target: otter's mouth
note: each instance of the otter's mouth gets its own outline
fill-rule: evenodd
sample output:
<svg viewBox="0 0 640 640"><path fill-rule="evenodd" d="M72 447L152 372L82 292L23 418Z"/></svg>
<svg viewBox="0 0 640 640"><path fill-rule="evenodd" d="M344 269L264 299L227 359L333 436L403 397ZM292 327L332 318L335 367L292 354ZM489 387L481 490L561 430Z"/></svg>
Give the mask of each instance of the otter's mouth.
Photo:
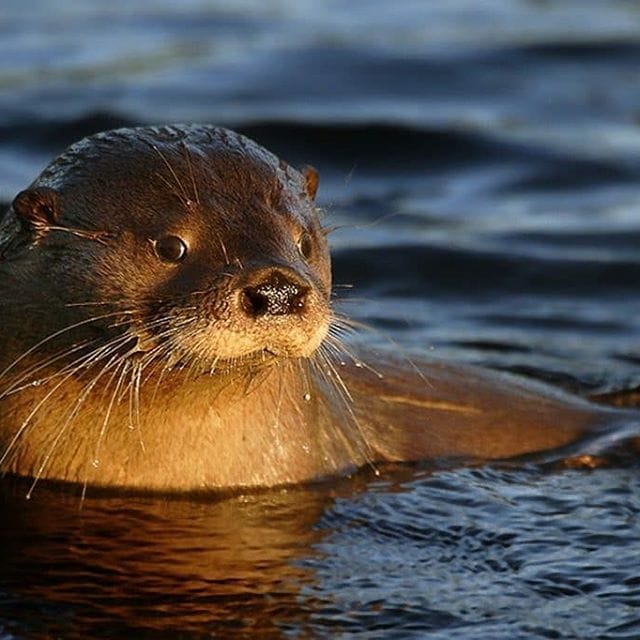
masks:
<svg viewBox="0 0 640 640"><path fill-rule="evenodd" d="M199 367L205 369L234 369L272 363L279 360L313 357L328 333L328 324L317 328L310 336L304 328L284 334L281 340L264 340L260 330L256 331L257 336L249 332L240 333L206 325L199 330L189 333L178 332L170 337L163 336L149 337L145 335L139 337L134 351L147 359L164 359L171 368Z"/></svg>
<svg viewBox="0 0 640 640"><path fill-rule="evenodd" d="M230 357L226 357L201 353L195 354L178 346L157 343L154 347L151 341L145 339L138 342L132 351L130 355L142 363L146 360L150 362L155 360L164 361L162 368L169 371L188 371L190 375L211 375L236 371L255 371L278 363L284 360L312 357L315 351L309 354L285 353L270 347L266 347ZM159 355L161 347L163 354Z"/></svg>

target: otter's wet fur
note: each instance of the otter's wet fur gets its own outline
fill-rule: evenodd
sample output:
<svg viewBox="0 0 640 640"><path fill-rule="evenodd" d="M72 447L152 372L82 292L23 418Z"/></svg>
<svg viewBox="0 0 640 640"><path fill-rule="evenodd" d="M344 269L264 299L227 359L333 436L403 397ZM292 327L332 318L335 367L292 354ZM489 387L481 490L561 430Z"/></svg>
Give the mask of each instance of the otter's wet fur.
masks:
<svg viewBox="0 0 640 640"><path fill-rule="evenodd" d="M297 171L254 142L229 130L203 125L118 129L81 140L52 162L29 188L17 195L0 225L0 471L25 477L58 480L87 486L166 491L185 491L269 486L310 481L382 462L442 458L486 460L553 450L591 438L605 439L631 415L502 375L470 368L353 354L340 340L350 323L331 309L331 268L326 236L314 202L319 179L312 167Z"/></svg>

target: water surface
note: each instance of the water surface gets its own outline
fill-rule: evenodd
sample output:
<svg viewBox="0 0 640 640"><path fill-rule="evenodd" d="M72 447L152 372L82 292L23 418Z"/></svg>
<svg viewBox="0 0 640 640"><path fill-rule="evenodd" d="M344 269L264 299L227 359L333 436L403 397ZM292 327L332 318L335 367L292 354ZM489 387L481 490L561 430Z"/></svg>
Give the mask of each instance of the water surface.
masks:
<svg viewBox="0 0 640 640"><path fill-rule="evenodd" d="M318 2L90 2L5 0L0 11L0 200L6 202L33 179L49 159L78 137L113 126L182 121L214 123L238 128L295 164L313 163L321 172L320 203L330 224L342 227L332 235L336 291L344 310L373 327L357 338L371 348L398 350L514 371L581 394L640 385L640 162L640 10L625 0L593 1ZM22 487L3 487L0 556L0 638L396 637L401 638L637 638L640 634L640 478L634 460L591 471L541 467L460 469L392 468L314 487L195 499L88 495L81 508L79 498L41 485L29 502Z"/></svg>

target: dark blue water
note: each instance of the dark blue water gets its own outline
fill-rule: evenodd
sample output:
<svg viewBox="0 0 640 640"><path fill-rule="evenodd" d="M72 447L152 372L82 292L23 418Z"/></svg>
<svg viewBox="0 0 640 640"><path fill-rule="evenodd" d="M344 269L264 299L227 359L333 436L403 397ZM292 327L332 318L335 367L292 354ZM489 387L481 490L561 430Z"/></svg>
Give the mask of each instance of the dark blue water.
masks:
<svg viewBox="0 0 640 640"><path fill-rule="evenodd" d="M313 163L321 172L320 201L332 226L336 291L345 310L373 328L356 338L370 346L426 354L513 371L583 394L640 385L640 10L635 2L622 0L404 1L144 2L140 0L97 2L3 0L0 10L0 201L7 203L59 151L81 136L113 126L179 121L216 123L240 129L293 163ZM400 467L319 486L203 500L89 496L84 503L42 485L29 502L20 488L3 487L0 510L0 638L202 638L206 637L477 638L640 638L640 469L633 461L594 470L481 468L429 472Z"/></svg>

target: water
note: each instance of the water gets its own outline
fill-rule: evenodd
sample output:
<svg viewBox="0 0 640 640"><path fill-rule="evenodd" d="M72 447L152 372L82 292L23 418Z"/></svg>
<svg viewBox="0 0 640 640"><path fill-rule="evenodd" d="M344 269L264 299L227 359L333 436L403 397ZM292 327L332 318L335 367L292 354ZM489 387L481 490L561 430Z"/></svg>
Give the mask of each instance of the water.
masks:
<svg viewBox="0 0 640 640"><path fill-rule="evenodd" d="M330 223L342 227L332 235L336 289L344 310L376 329L357 338L371 347L391 348L514 371L582 394L640 385L640 211L640 11L633 1L567 1L295 2L96 2L4 0L0 12L0 201L8 202L57 153L78 137L112 126L174 121L210 122L239 128L295 164L313 163L321 172L320 202ZM595 470L482 468L436 471L397 467L317 486L195 500L91 495L79 510L79 499L41 485L29 502L22 487L3 487L0 562L0 638L396 637L401 638L635 638L640 636L640 480L637 464L626 462Z"/></svg>

